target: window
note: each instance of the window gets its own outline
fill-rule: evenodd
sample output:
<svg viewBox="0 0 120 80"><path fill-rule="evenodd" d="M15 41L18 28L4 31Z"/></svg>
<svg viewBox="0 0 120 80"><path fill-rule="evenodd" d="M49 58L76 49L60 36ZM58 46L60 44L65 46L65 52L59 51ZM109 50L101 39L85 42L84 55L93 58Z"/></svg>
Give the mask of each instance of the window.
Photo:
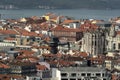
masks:
<svg viewBox="0 0 120 80"><path fill-rule="evenodd" d="M93 39L91 45L92 43L92 47L94 43Z"/></svg>
<svg viewBox="0 0 120 80"><path fill-rule="evenodd" d="M118 49L120 49L120 43L118 43Z"/></svg>
<svg viewBox="0 0 120 80"><path fill-rule="evenodd" d="M72 78L73 77L76 77L76 73L71 73Z"/></svg>
<svg viewBox="0 0 120 80"><path fill-rule="evenodd" d="M20 44L23 45L23 41L24 41L22 37L20 40Z"/></svg>
<svg viewBox="0 0 120 80"><path fill-rule="evenodd" d="M63 80L69 80L67 79L60 79Z"/></svg>
<svg viewBox="0 0 120 80"><path fill-rule="evenodd" d="M116 48L116 44L114 42L113 47L114 51Z"/></svg>
<svg viewBox="0 0 120 80"><path fill-rule="evenodd" d="M87 73L87 76L91 76L91 74L89 73Z"/></svg>
<svg viewBox="0 0 120 80"><path fill-rule="evenodd" d="M77 80L75 79L69 79L72 80Z"/></svg>
<svg viewBox="0 0 120 80"><path fill-rule="evenodd" d="M95 47L97 43L96 44L97 41L95 39Z"/></svg>
<svg viewBox="0 0 120 80"><path fill-rule="evenodd" d="M100 77L100 73L96 73L96 76Z"/></svg>
<svg viewBox="0 0 120 80"><path fill-rule="evenodd" d="M27 42L29 42L29 39L27 37Z"/></svg>
<svg viewBox="0 0 120 80"><path fill-rule="evenodd" d="M81 76L85 76L85 73L82 73Z"/></svg>
<svg viewBox="0 0 120 80"><path fill-rule="evenodd" d="M103 73L102 76L103 77L106 75Z"/></svg>
<svg viewBox="0 0 120 80"><path fill-rule="evenodd" d="M67 77L67 73L61 73L62 78L63 77Z"/></svg>

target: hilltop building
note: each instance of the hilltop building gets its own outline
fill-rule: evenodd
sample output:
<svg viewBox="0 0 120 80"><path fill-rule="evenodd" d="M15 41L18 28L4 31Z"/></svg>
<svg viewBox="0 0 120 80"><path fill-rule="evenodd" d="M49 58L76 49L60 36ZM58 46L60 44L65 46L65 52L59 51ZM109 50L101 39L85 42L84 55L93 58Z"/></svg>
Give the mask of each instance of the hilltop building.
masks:
<svg viewBox="0 0 120 80"><path fill-rule="evenodd" d="M115 51L115 50L119 51L120 49L120 28L118 26L114 25L112 25L109 32L108 36L106 37L107 39L107 44L108 42L107 49L109 51Z"/></svg>
<svg viewBox="0 0 120 80"><path fill-rule="evenodd" d="M87 52L91 54L92 55L94 55L103 54L106 49L105 46L106 43L104 42L106 42L105 37L105 32L101 30L97 30L93 31L89 31L85 32L83 37L82 40L82 44L81 51Z"/></svg>

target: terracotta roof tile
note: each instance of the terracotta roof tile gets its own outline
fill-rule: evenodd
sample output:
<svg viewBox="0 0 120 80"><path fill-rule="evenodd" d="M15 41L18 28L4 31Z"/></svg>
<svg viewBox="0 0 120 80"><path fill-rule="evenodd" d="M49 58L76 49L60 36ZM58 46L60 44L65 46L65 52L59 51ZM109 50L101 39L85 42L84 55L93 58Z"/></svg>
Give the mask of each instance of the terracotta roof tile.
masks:
<svg viewBox="0 0 120 80"><path fill-rule="evenodd" d="M85 52L79 52L81 53L76 53L72 55L74 56L76 56L79 57L77 56L82 57L88 57L89 55Z"/></svg>
<svg viewBox="0 0 120 80"><path fill-rule="evenodd" d="M21 79L25 79L21 76L16 74L0 74L0 80L11 80L11 78L23 80Z"/></svg>
<svg viewBox="0 0 120 80"><path fill-rule="evenodd" d="M54 17L58 16L57 15L53 13L46 13L45 16Z"/></svg>
<svg viewBox="0 0 120 80"><path fill-rule="evenodd" d="M103 64L104 60L104 59L96 57L94 58L90 58L89 61L90 59L93 64L100 64L98 65Z"/></svg>
<svg viewBox="0 0 120 80"><path fill-rule="evenodd" d="M54 55L57 57L60 58L64 55L63 54L59 53L58 53Z"/></svg>
<svg viewBox="0 0 120 80"><path fill-rule="evenodd" d="M69 28L58 25L57 27L50 29L53 31L59 31L72 32L82 32L80 31L82 30L78 29Z"/></svg>
<svg viewBox="0 0 120 80"><path fill-rule="evenodd" d="M45 22L43 23L41 23L40 28L42 30L49 30L52 26L53 28L52 24L50 27L50 24Z"/></svg>
<svg viewBox="0 0 120 80"><path fill-rule="evenodd" d="M0 68L9 68L11 67L2 63L0 63Z"/></svg>
<svg viewBox="0 0 120 80"><path fill-rule="evenodd" d="M17 35L18 33L14 30L0 30L0 33L3 34L12 34Z"/></svg>
<svg viewBox="0 0 120 80"><path fill-rule="evenodd" d="M120 35L120 31L116 31L116 35Z"/></svg>
<svg viewBox="0 0 120 80"><path fill-rule="evenodd" d="M78 56L79 57L75 56L70 56L72 57L68 57L67 60L70 61L83 61L84 59Z"/></svg>
<svg viewBox="0 0 120 80"><path fill-rule="evenodd" d="M55 61L49 61L48 63L51 65L60 66L60 67L73 65L76 64L74 62L70 61L58 60L60 61L57 60Z"/></svg>
<svg viewBox="0 0 120 80"><path fill-rule="evenodd" d="M41 49L48 49L49 51L50 47L48 46L32 46L32 48Z"/></svg>
<svg viewBox="0 0 120 80"><path fill-rule="evenodd" d="M42 56L47 57L54 57L56 55L52 54L42 54Z"/></svg>
<svg viewBox="0 0 120 80"><path fill-rule="evenodd" d="M16 39L14 38L8 37L3 40L10 40L11 41Z"/></svg>
<svg viewBox="0 0 120 80"><path fill-rule="evenodd" d="M81 22L78 20L66 20L61 24L67 24L77 22Z"/></svg>
<svg viewBox="0 0 120 80"><path fill-rule="evenodd" d="M28 36L33 36L38 37L42 36L42 34L38 34L34 32L28 32L27 30L18 28L15 28L15 30L19 33L21 34L19 35Z"/></svg>
<svg viewBox="0 0 120 80"><path fill-rule="evenodd" d="M46 37L43 39L47 42L49 42L51 40L50 37Z"/></svg>
<svg viewBox="0 0 120 80"><path fill-rule="evenodd" d="M90 22L86 22L80 26L80 30L84 32L84 31L95 30L99 28L97 25L93 24Z"/></svg>
<svg viewBox="0 0 120 80"><path fill-rule="evenodd" d="M26 57L30 56L34 56L32 55L36 52L32 51L26 50L21 50L19 52L21 57L22 56L28 56Z"/></svg>

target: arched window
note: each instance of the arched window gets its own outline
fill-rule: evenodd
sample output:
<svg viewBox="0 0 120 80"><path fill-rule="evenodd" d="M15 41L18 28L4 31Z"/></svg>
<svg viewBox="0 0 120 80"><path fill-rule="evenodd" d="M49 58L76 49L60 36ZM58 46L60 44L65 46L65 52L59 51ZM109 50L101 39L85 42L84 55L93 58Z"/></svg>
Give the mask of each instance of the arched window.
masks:
<svg viewBox="0 0 120 80"><path fill-rule="evenodd" d="M116 44L114 42L113 44L113 50L117 49L116 48Z"/></svg>

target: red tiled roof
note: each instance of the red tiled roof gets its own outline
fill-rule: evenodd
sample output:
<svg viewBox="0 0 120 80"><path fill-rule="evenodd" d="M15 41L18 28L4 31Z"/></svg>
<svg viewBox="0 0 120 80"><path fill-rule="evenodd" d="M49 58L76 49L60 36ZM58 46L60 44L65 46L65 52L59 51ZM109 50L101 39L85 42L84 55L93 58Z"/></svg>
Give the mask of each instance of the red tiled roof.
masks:
<svg viewBox="0 0 120 80"><path fill-rule="evenodd" d="M4 39L6 40L15 40L15 38L8 37L6 38Z"/></svg>
<svg viewBox="0 0 120 80"><path fill-rule="evenodd" d="M28 36L33 36L38 37L42 36L42 34L38 34L34 32L29 32L24 29L16 28L14 29L19 33L21 34L19 35Z"/></svg>
<svg viewBox="0 0 120 80"><path fill-rule="evenodd" d="M108 56L107 57L106 55L105 60L113 60L115 58Z"/></svg>
<svg viewBox="0 0 120 80"><path fill-rule="evenodd" d="M58 25L57 27L50 29L53 31L59 31L72 32L82 32L80 31L82 30L78 29L69 28Z"/></svg>
<svg viewBox="0 0 120 80"><path fill-rule="evenodd" d="M49 42L50 41L50 37L48 37L44 38L45 41Z"/></svg>
<svg viewBox="0 0 120 80"><path fill-rule="evenodd" d="M103 64L104 60L105 59L101 58L95 57L96 58L92 58L88 59L92 61L91 62L95 64L100 64L98 65Z"/></svg>
<svg viewBox="0 0 120 80"><path fill-rule="evenodd" d="M20 50L20 52L27 54L34 54L35 52L34 51L24 50Z"/></svg>
<svg viewBox="0 0 120 80"><path fill-rule="evenodd" d="M55 56L61 58L63 55L64 54L58 53L56 54L55 55Z"/></svg>
<svg viewBox="0 0 120 80"><path fill-rule="evenodd" d="M15 79L21 79L19 80L25 79L21 76L16 74L0 74L0 80L11 80L12 78Z"/></svg>
<svg viewBox="0 0 120 80"><path fill-rule="evenodd" d="M68 57L67 60L70 61L83 61L85 59L78 56L70 56L72 57Z"/></svg>
<svg viewBox="0 0 120 80"><path fill-rule="evenodd" d="M31 57L27 59L31 62L38 62L39 59L32 57Z"/></svg>
<svg viewBox="0 0 120 80"><path fill-rule="evenodd" d="M0 63L0 68L9 68L11 67L2 63Z"/></svg>
<svg viewBox="0 0 120 80"><path fill-rule="evenodd" d="M88 57L88 54L85 52L79 52L81 53L76 53L72 55L74 56L84 57Z"/></svg>
<svg viewBox="0 0 120 80"><path fill-rule="evenodd" d="M54 57L56 55L52 54L44 54L46 53L42 54L42 56L47 57Z"/></svg>
<svg viewBox="0 0 120 80"><path fill-rule="evenodd" d="M58 18L59 17L61 19L66 17L64 16L56 16L52 18L51 21L53 20L57 20Z"/></svg>
<svg viewBox="0 0 120 80"><path fill-rule="evenodd" d="M0 33L3 34L12 34L17 35L18 33L14 30L0 30Z"/></svg>
<svg viewBox="0 0 120 80"><path fill-rule="evenodd" d="M6 54L1 52L0 55L0 56L5 57L6 57Z"/></svg>
<svg viewBox="0 0 120 80"><path fill-rule="evenodd" d="M13 19L7 19L7 21L9 21L11 23L17 22L17 20Z"/></svg>
<svg viewBox="0 0 120 80"><path fill-rule="evenodd" d="M120 35L120 31L116 31L116 35Z"/></svg>
<svg viewBox="0 0 120 80"><path fill-rule="evenodd" d="M54 17L58 16L57 15L53 13L46 13L45 16Z"/></svg>
<svg viewBox="0 0 120 80"><path fill-rule="evenodd" d="M22 50L18 51L22 54L19 56L32 56L35 52L34 51L24 50Z"/></svg>
<svg viewBox="0 0 120 80"><path fill-rule="evenodd" d="M90 22L86 22L80 26L80 30L84 32L85 31L94 30L98 29L98 26L94 24L93 24Z"/></svg>
<svg viewBox="0 0 120 80"><path fill-rule="evenodd" d="M32 16L31 18L34 20L38 20L40 18L37 16Z"/></svg>
<svg viewBox="0 0 120 80"><path fill-rule="evenodd" d="M57 61L59 60L54 60L56 61L49 61L48 63L51 65L57 65L62 67L63 66L69 66L75 64L74 62L61 60Z"/></svg>
<svg viewBox="0 0 120 80"><path fill-rule="evenodd" d="M67 24L77 22L81 22L78 20L66 20L61 24Z"/></svg>
<svg viewBox="0 0 120 80"><path fill-rule="evenodd" d="M50 47L48 46L32 46L32 48L43 49L48 49L49 51Z"/></svg>
<svg viewBox="0 0 120 80"><path fill-rule="evenodd" d="M50 25L50 24L45 22L40 24L40 29L43 30L48 30L52 27L48 25Z"/></svg>
<svg viewBox="0 0 120 80"><path fill-rule="evenodd" d="M120 80L120 76L118 75L112 74L112 79L110 80Z"/></svg>

